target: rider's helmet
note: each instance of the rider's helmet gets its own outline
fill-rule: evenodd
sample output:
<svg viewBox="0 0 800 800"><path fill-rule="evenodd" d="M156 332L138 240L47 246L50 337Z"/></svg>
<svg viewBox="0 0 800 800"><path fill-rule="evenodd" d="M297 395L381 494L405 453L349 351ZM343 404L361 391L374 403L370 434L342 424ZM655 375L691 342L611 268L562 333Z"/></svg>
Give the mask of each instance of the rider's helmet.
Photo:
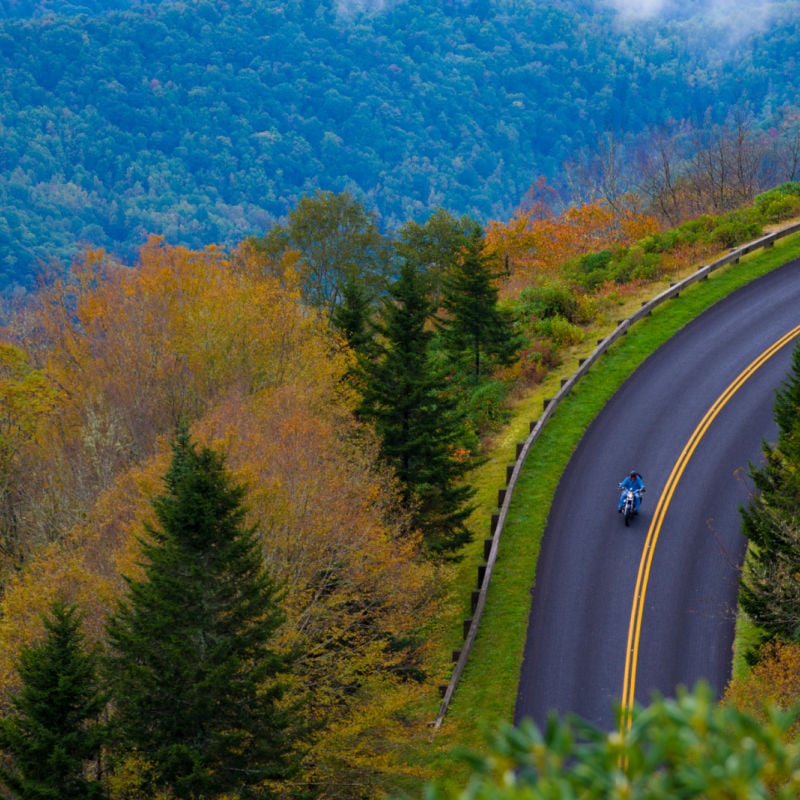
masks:
<svg viewBox="0 0 800 800"><path fill-rule="evenodd" d="M637 476L637 474L635 470L631 470L629 474L631 478L635 479Z"/></svg>

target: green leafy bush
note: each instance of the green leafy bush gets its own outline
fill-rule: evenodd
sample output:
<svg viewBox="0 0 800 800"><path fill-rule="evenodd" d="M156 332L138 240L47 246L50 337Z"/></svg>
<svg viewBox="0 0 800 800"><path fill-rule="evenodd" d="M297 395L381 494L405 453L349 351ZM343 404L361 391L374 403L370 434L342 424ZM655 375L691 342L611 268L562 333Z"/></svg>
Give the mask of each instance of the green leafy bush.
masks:
<svg viewBox="0 0 800 800"><path fill-rule="evenodd" d="M562 361L558 348L549 339L539 339L533 343L521 353L520 360L522 379L528 382L535 382L543 378L551 369L560 365Z"/></svg>
<svg viewBox="0 0 800 800"><path fill-rule="evenodd" d="M583 256L571 265L567 265L565 269L575 283L586 291L592 291L612 279L610 266L614 255L609 249L595 253L591 253Z"/></svg>
<svg viewBox="0 0 800 800"><path fill-rule="evenodd" d="M532 332L535 336L547 338L554 343L557 347L561 347L579 344L583 339L585 335L583 329L561 316L554 316L536 321L532 327Z"/></svg>
<svg viewBox="0 0 800 800"><path fill-rule="evenodd" d="M765 223L774 223L800 215L800 182L787 182L759 195L755 198L754 205Z"/></svg>
<svg viewBox="0 0 800 800"><path fill-rule="evenodd" d="M698 217L669 230L648 237L640 243L644 250L649 253L664 253L681 246L689 246L708 241L716 225L716 217L706 214Z"/></svg>
<svg viewBox="0 0 800 800"><path fill-rule="evenodd" d="M466 417L468 421L476 431L484 431L489 430L508 420L510 412L506 404L508 397L508 386L502 380L488 380L475 387L471 388L467 397Z"/></svg>
<svg viewBox="0 0 800 800"><path fill-rule="evenodd" d="M723 247L731 248L752 239L757 238L763 233L762 223L752 209L746 209L723 216L712 232L711 241Z"/></svg>
<svg viewBox="0 0 800 800"><path fill-rule="evenodd" d="M628 249L615 260L609 268L614 281L619 284L629 282L634 279L647 280L654 280L662 275L662 264L660 255L656 253L647 253L642 246L636 246Z"/></svg>
<svg viewBox="0 0 800 800"><path fill-rule="evenodd" d="M619 731L606 732L580 720L551 718L543 731L526 719L516 728L507 724L490 739L488 754L467 756L472 773L465 790L428 787L425 800L547 800L577 798L644 800L708 800L712 798L743 800L798 797L800 792L800 743L792 740L789 732L798 712L770 707L766 724L730 706L717 704L706 684L699 684L692 693L680 688L675 699L656 698L650 707L633 709L630 726L621 726Z"/></svg>
<svg viewBox="0 0 800 800"><path fill-rule="evenodd" d="M787 195L780 197L773 197L761 207L762 216L765 223L775 223L800 215L800 196L792 195Z"/></svg>
<svg viewBox="0 0 800 800"><path fill-rule="evenodd" d="M567 286L553 283L541 286L525 288L520 294L517 304L517 310L518 318L526 319L534 317L541 320L559 316L572 322L583 321L581 303L575 292Z"/></svg>

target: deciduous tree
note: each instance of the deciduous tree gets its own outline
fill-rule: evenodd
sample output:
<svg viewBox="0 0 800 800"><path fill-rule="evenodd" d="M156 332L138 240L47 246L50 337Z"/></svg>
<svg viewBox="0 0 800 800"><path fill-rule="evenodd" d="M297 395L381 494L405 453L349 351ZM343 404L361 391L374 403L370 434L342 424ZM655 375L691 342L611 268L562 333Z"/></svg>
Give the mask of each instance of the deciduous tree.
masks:
<svg viewBox="0 0 800 800"><path fill-rule="evenodd" d="M693 214L726 212L750 202L761 187L759 183L763 163L767 155L767 147L764 136L759 133L750 114L746 109L739 107L733 110L724 125L712 125L708 120L703 128L695 131L692 140L692 154L687 171L688 182L694 197L695 206L692 210Z"/></svg>
<svg viewBox="0 0 800 800"><path fill-rule="evenodd" d="M0 691L5 698L16 689L11 664L21 645L36 635L38 614L59 591L86 610L85 629L93 641L103 640L106 615L128 588L119 575L144 581L140 542L143 521L158 525L148 499L160 493L169 463L170 397L190 396L199 418L191 424L195 439L224 454L235 479L248 486L249 521L258 525L259 549L281 589L285 620L276 633L276 647L301 653L287 681L285 703L302 699L306 686L315 686L315 703L306 713L315 723L322 722L303 761L303 777L332 797L349 798L356 783L365 796L387 794L409 767L405 749L412 737L425 735L425 721L403 713L420 693L436 694L432 683L424 681L427 642L423 631L436 609L435 566L420 558L421 542L403 505L397 479L379 458L377 437L352 415L356 398L345 376L348 359L333 346L327 323L302 303L290 260L280 271L266 274L250 253L192 252L153 241L135 270L98 263L54 305L46 307L35 330L48 335L32 342L36 366L46 366L65 391L29 477L32 507L25 521L58 522L59 537L35 550L4 589L0 615ZM58 492L83 492L80 513L64 516ZM102 408L121 428L90 427L88 410ZM179 354L187 369L173 374L154 357L161 352ZM151 402L151 410L129 429L120 420L136 420L129 404ZM121 429L135 431L142 448L129 448L127 438L109 434ZM130 771L115 778L130 781L145 761L129 759ZM99 465L106 478L94 480Z"/></svg>
<svg viewBox="0 0 800 800"><path fill-rule="evenodd" d="M444 275L468 244L478 225L476 221L467 216L456 217L445 209L437 208L424 223L409 221L399 229L395 245L395 249L400 258L413 265L422 272L426 280L426 291L434 306L438 305L441 294L441 285Z"/></svg>
<svg viewBox="0 0 800 800"><path fill-rule="evenodd" d="M764 645L758 657L758 663L744 674L734 677L725 690L724 701L742 711L753 716L766 724L769 718L770 709L776 707L787 711L798 706L800 699L800 643L774 640ZM800 727L800 723L795 722L786 741L796 740Z"/></svg>
<svg viewBox="0 0 800 800"><path fill-rule="evenodd" d="M559 214L540 218L533 209L518 208L507 223L491 222L486 233L486 241L489 248L508 261L510 272L509 287L516 288L556 278L564 264L575 258L611 247L625 246L657 230L658 226L654 219L628 208L616 210L603 201L596 201L567 209Z"/></svg>
<svg viewBox="0 0 800 800"><path fill-rule="evenodd" d="M384 290L389 265L387 244L378 227L375 216L347 192L336 194L319 190L314 195L303 197L289 214L287 224L274 226L264 239L261 245L267 253L276 256L288 247L300 252L299 268L304 297L311 306L321 309L329 316L341 301L344 287L349 283L359 282L369 294Z"/></svg>
<svg viewBox="0 0 800 800"><path fill-rule="evenodd" d="M103 253L94 253L75 266L68 280L61 280L41 293L38 312L23 343L49 384L61 390L57 412L42 422L37 452L27 476L25 503L18 507L22 528L38 542L58 538L80 521L96 495L133 464L150 457L156 451L158 438L171 435L180 419L195 420L232 387L248 392L283 382L308 369L312 351L330 353L329 333L310 309L301 307L298 280L289 264L281 274L262 275L256 268L254 253L245 248L233 255L212 247L199 251L168 247L155 237L143 248L136 269L125 268Z"/></svg>
<svg viewBox="0 0 800 800"><path fill-rule="evenodd" d="M52 411L58 400L58 392L47 378L44 370L34 369L26 353L20 348L7 343L0 343L0 555L8 565L18 566L32 544L20 528L20 519L28 476L25 475L23 453L35 438L40 424Z"/></svg>

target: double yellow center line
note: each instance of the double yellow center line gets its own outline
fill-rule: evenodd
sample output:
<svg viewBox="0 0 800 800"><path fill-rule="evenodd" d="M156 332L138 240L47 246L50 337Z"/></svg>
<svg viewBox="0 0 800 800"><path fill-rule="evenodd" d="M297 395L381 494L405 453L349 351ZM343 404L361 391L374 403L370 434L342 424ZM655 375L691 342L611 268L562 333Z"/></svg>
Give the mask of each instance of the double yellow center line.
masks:
<svg viewBox="0 0 800 800"><path fill-rule="evenodd" d="M656 507L644 545L638 571L629 625L621 707L621 730L625 731L630 727L632 711L635 703L636 674L645 599L653 557L664 519L677 485L693 454L711 424L729 400L757 370L789 342L800 334L800 324L774 343L745 368L739 375L716 400L693 432L671 472Z"/></svg>

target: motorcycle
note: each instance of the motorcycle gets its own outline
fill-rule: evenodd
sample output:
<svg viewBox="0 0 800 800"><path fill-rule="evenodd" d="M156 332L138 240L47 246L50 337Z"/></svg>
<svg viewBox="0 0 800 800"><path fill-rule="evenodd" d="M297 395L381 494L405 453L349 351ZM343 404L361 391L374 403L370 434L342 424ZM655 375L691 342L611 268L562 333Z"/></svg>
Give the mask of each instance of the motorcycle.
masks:
<svg viewBox="0 0 800 800"><path fill-rule="evenodd" d="M638 513L637 508L641 501L641 495L645 491L644 487L638 490L630 489L626 489L620 485L619 488L623 489L624 494L621 512L623 516L625 527L629 526L631 519Z"/></svg>

